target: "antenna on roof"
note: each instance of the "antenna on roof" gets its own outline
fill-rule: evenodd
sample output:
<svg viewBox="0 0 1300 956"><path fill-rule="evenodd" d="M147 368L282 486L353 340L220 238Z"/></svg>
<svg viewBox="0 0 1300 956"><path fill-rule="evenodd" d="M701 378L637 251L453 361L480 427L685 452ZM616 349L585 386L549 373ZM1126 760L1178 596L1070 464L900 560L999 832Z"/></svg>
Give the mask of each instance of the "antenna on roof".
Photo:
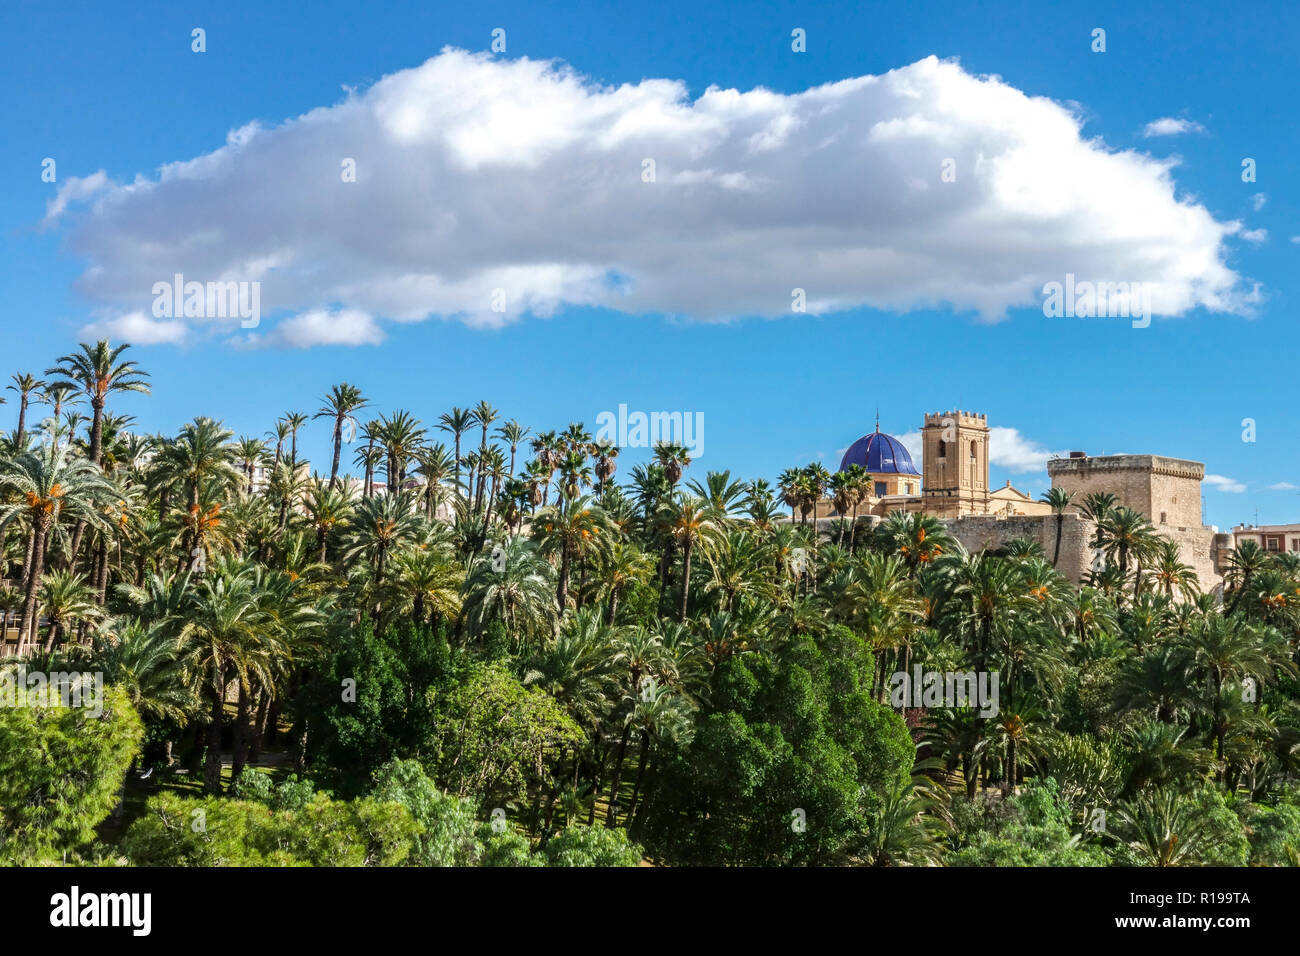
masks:
<svg viewBox="0 0 1300 956"><path fill-rule="evenodd" d="M876 416L875 425L875 430L878 434L880 432L879 423L880 425L879 406L877 402Z"/></svg>

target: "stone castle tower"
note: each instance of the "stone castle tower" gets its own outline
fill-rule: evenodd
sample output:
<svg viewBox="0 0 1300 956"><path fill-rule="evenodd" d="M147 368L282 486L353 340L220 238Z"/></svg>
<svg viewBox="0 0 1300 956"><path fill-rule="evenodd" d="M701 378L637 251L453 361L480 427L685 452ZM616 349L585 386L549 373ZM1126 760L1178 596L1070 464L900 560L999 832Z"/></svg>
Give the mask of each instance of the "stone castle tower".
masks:
<svg viewBox="0 0 1300 956"><path fill-rule="evenodd" d="M923 511L940 517L954 517L989 514L989 429L986 415L963 411L951 411L925 415L922 437L923 441Z"/></svg>

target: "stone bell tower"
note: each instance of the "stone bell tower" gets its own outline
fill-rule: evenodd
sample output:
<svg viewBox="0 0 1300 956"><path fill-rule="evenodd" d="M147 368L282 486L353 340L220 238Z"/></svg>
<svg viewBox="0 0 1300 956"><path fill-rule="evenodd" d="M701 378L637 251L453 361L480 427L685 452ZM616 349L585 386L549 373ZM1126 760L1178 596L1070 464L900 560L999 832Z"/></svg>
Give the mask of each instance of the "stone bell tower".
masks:
<svg viewBox="0 0 1300 956"><path fill-rule="evenodd" d="M923 511L941 517L958 517L966 515L984 515L989 513L989 431L986 415L963 411L949 411L925 415L923 430Z"/></svg>

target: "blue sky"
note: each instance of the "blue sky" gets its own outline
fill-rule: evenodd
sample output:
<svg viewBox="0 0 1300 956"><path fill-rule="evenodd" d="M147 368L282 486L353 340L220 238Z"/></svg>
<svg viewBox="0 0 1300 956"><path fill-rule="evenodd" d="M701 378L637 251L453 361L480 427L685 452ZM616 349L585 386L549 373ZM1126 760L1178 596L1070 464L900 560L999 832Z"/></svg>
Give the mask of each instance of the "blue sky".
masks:
<svg viewBox="0 0 1300 956"><path fill-rule="evenodd" d="M123 9L18 2L0 9L0 129L1 298L7 328L4 371L40 371L76 344L86 328L135 307L131 251L148 237L176 247L211 228L224 255L241 255L241 223L219 209L260 202L256 177L227 176L207 196L201 169L184 190L137 198L127 185L224 147L229 133L258 122L264 155L290 155L284 122L350 101L407 108L446 86L395 85L393 97L366 96L383 77L416 69L445 48L487 52L494 27L508 31L504 61L558 59L582 76L578 108L595 110L595 90L663 78L685 84L687 109L710 87L796 96L818 85L908 68L930 56L959 62L962 76L901 73L926 104L991 73L1013 91L1054 101L1083 124L1071 157L1136 155L1179 162L1168 171L1176 196L1155 210L1115 200L1106 175L1083 163L1071 213L1044 225L1028 215L1050 270L1109 261L1104 237L1153 225L1115 260L1116 277L1200 228L1178 228L1180 209L1194 206L1220 242L1189 241L1161 275L1182 274L1210 249L1212 268L1231 277L1141 330L1123 319L1045 318L1041 306L952 276L979 267L981 235L959 235L941 212L916 230L892 214L880 163L899 158L889 145L864 157L859 194L850 152L832 146L828 170L756 165L757 189L808 189L813 226L836 231L790 254L801 262L826 262L853 229L873 230L871 244L910 252L894 290L887 274L835 293L849 303L792 314L762 297L801 284L745 251L754 192L690 200L714 235L682 261L651 265L673 243L671 224L655 222L628 270L647 307L617 312L587 279L566 275L553 299L538 291L503 323L475 317L391 320L411 304L363 269L313 300L298 286L271 314L254 347L235 329L135 349L154 380L154 398L120 401L146 430L170 430L199 413L218 416L239 433L262 434L284 410L313 411L329 385L345 379L361 385L380 411L404 406L426 420L483 398L537 431L618 408L703 412L706 425L700 470L727 467L742 477L768 476L824 455L829 464L881 414L882 428L899 435L918 429L924 412L960 408L987 412L991 425L1013 429L996 445L993 477L1037 494L1047 486L1042 451L1149 452L1198 459L1223 480L1205 488L1206 520L1219 525L1300 520L1300 485L1291 415L1298 393L1291 368L1300 226L1292 168L1300 147L1292 95L1300 85L1293 49L1300 17L1295 5L1129 4L741 4L658 3L619 13L604 4L379 5L135 4ZM635 243L614 192L593 204L591 230L562 224L583 221L549 167L504 189L462 153L447 193L400 180L381 199L338 208L350 234L420 233L402 218L401 190L415 189L432 218L465 196L497 203L497 227L481 246L453 234L457 268L473 272L475 255L535 257L539 242L556 247L556 261L588 261L600 282L622 277L621 258L602 259L579 233L610 228L609 245ZM315 310L367 309L359 344L296 347L277 337L275 322ZM304 172L270 183L275 216L300 215L296 253L326 287L340 239L310 262L301 239L333 199L278 206ZM59 190L102 170L115 211L101 217L94 193L43 223ZM990 248L1017 244L999 206L984 202L960 229L993 222ZM570 120L537 107L538 124L515 158ZM303 436L307 455L324 463L327 429L318 423ZM352 141L364 169L387 163L375 141ZM1183 134L1145 136L1146 125L1164 117L1186 122ZM249 256L276 234L275 221L249 226ZM1015 280L1021 249L992 265ZM744 124L725 108L696 123ZM1257 161L1257 182L1241 181L1242 157ZM43 158L56 158L57 182L41 182ZM190 51L193 27L206 30L207 52ZM790 50L794 27L807 31L807 53ZM1106 53L1090 50L1095 27L1106 29ZM1256 421L1256 442L1242 442L1242 419ZM741 316L713 320L730 296ZM630 450L619 460L624 472L642 456ZM1144 188L1156 176L1145 166L1134 181ZM920 266L917 249L945 248ZM574 147L567 169L591 158ZM888 97L862 109L891 109Z"/></svg>

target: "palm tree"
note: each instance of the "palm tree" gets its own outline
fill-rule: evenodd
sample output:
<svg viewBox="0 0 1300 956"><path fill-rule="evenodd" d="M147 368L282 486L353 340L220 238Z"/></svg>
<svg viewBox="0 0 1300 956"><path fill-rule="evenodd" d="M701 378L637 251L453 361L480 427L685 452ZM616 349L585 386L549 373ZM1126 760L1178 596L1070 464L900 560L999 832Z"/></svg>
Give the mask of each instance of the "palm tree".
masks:
<svg viewBox="0 0 1300 956"><path fill-rule="evenodd" d="M23 373L12 375L14 385L7 386L8 390L17 392L20 397L20 407L16 433L16 445L22 446L25 436L25 427L26 415L32 394L40 392L44 387L45 383L30 374Z"/></svg>
<svg viewBox="0 0 1300 956"><path fill-rule="evenodd" d="M1243 596L1250 588L1253 578L1265 568L1269 561L1269 555L1256 541L1248 539L1243 541L1229 555L1228 564L1227 583L1234 591L1234 599L1227 613L1235 614Z"/></svg>
<svg viewBox="0 0 1300 956"><path fill-rule="evenodd" d="M204 791L219 794L221 771L220 748L227 686L232 676L246 684L252 670L265 665L266 644L272 640L256 588L256 571L249 565L231 563L216 567L195 587L185 612L185 622L180 631L181 656L198 692L207 698L209 706L207 749L204 776Z"/></svg>
<svg viewBox="0 0 1300 956"><path fill-rule="evenodd" d="M610 442L603 440L595 444L593 453L596 457L595 474L597 481L597 494L603 495L610 481L617 469L615 461L619 453L619 447Z"/></svg>
<svg viewBox="0 0 1300 956"><path fill-rule="evenodd" d="M675 490L676 485L680 481L683 471L691 462L691 458L686 448L682 446L666 442L661 442L656 444L654 451L655 460L663 469L671 490Z"/></svg>
<svg viewBox="0 0 1300 956"><path fill-rule="evenodd" d="M1215 727L1215 756L1222 761L1224 754L1224 728L1221 720L1225 687L1231 683L1238 683L1246 677L1268 678L1276 666L1294 671L1294 666L1288 658L1277 656L1258 627L1239 619L1215 614L1210 616L1183 639L1182 646L1187 656L1188 667L1205 684L1207 699L1202 706L1211 714Z"/></svg>
<svg viewBox="0 0 1300 956"><path fill-rule="evenodd" d="M519 444L531 433L517 421L512 419L499 426L496 435L508 444L510 457L507 477L513 478L515 474L516 455Z"/></svg>
<svg viewBox="0 0 1300 956"><path fill-rule="evenodd" d="M267 448L263 440L241 435L236 443L236 454L238 463L243 470L246 480L246 491L250 494L254 492L255 472L256 468L266 460Z"/></svg>
<svg viewBox="0 0 1300 956"><path fill-rule="evenodd" d="M25 592L19 639L20 655L26 644L35 642L37 626L36 603L43 580L48 539L62 518L71 519L81 526L101 523L102 517L100 507L113 493L112 487L97 467L86 459L72 456L67 447L52 443L13 459L0 459L0 491L8 492L18 500L0 505L0 532L18 518L26 519L29 530L23 585Z"/></svg>
<svg viewBox="0 0 1300 956"><path fill-rule="evenodd" d="M489 426L498 419L500 413L485 400L479 402L472 411L473 422L481 427L481 440L478 452L481 464L487 453L487 434ZM477 513L482 509L485 486L485 476L480 472L476 489L471 489L474 497L474 509Z"/></svg>
<svg viewBox="0 0 1300 956"><path fill-rule="evenodd" d="M97 465L101 464L104 407L110 393L131 391L148 393L148 376L131 360L119 361L120 356L129 347L126 343L113 348L105 338L92 345L80 343L80 351L60 357L57 365L46 370L46 376L56 376L89 399L93 413L90 443L90 460Z"/></svg>
<svg viewBox="0 0 1300 956"><path fill-rule="evenodd" d="M1121 803L1113 813L1114 824L1106 834L1126 848L1135 865L1155 867L1201 864L1216 841L1213 829L1192 798L1169 787L1141 793L1132 800Z"/></svg>
<svg viewBox="0 0 1300 956"><path fill-rule="evenodd" d="M1057 566L1060 550L1063 527L1064 515L1072 500L1074 494L1058 487L1052 487L1040 497L1040 501L1047 503L1050 507L1051 511L1056 517L1056 536L1052 560L1053 567Z"/></svg>
<svg viewBox="0 0 1300 956"><path fill-rule="evenodd" d="M426 432L418 420L408 411L398 410L389 417L381 415L376 436L386 452L386 472L388 492L393 494L403 487L406 475L405 471L408 461L415 457L423 443Z"/></svg>
<svg viewBox="0 0 1300 956"><path fill-rule="evenodd" d="M690 494L680 494L674 503L670 520L672 533L677 545L681 548L683 561L682 588L679 622L685 623L689 597L692 553L696 544L702 539L711 536L716 528L715 522L709 515L703 500Z"/></svg>
<svg viewBox="0 0 1300 956"><path fill-rule="evenodd" d="M599 571L600 582L609 595L605 623L612 626L616 620L620 595L628 587L648 580L653 571L653 560L631 542L617 541L601 563Z"/></svg>
<svg viewBox="0 0 1300 956"><path fill-rule="evenodd" d="M480 555L472 563L465 582L464 617L474 634L485 635L493 621L499 621L516 645L522 644L525 637L541 631L555 618L554 571L532 541L514 536L503 542L500 562L493 562L488 555Z"/></svg>
<svg viewBox="0 0 1300 956"><path fill-rule="evenodd" d="M694 708L673 688L651 679L643 682L639 696L630 700L631 706L625 718L626 725L639 733L639 754L635 779L625 818L629 824L634 820L640 795L643 791L647 767L655 744L664 739L675 741L679 746L688 743L693 735L690 711ZM621 757L615 772L615 781L621 776ZM611 799L611 808L616 798L617 781Z"/></svg>
<svg viewBox="0 0 1300 956"><path fill-rule="evenodd" d="M1107 555L1116 557L1120 574L1127 579L1129 557L1136 558L1139 563L1145 563L1155 545L1155 531L1148 518L1135 510L1120 506L1110 509L1099 527L1102 545Z"/></svg>
<svg viewBox="0 0 1300 956"><path fill-rule="evenodd" d="M273 429L267 435L274 438L276 442L272 468L278 467L283 458L283 447L285 440L289 438L290 430L290 426L288 422L282 418L276 421Z"/></svg>
<svg viewBox="0 0 1300 956"><path fill-rule="evenodd" d="M421 447L416 454L418 465L416 472L425 480L424 497L426 518L433 519L439 506L445 498L447 490L443 484L449 475L453 474L454 464L452 456L444 444L438 443Z"/></svg>
<svg viewBox="0 0 1300 956"><path fill-rule="evenodd" d="M342 445L344 441L351 441L358 426L356 413L369 404L358 387L345 382L332 387L330 393L322 399L322 406L312 418L327 418L333 421L332 437L333 451L329 483L331 487L336 487Z"/></svg>
<svg viewBox="0 0 1300 956"><path fill-rule="evenodd" d="M305 413L287 412L282 420L287 427L291 445L290 459L291 467L296 468L298 461L296 451L297 436L299 429L311 419Z"/></svg>
<svg viewBox="0 0 1300 956"><path fill-rule="evenodd" d="M864 852L865 859L871 866L939 866L942 856L941 836L947 828L943 800L938 790L925 784L912 783L897 787L886 794L869 816Z"/></svg>
<svg viewBox="0 0 1300 956"><path fill-rule="evenodd" d="M386 453L383 447L379 443L379 435L380 423L376 420L367 424L364 429L365 444L361 445L356 452L354 458L354 463L362 467L363 471L363 497L368 498L374 494L374 477L379 466L383 463Z"/></svg>
<svg viewBox="0 0 1300 956"><path fill-rule="evenodd" d="M240 451L231 441L234 434L215 419L200 417L182 428L178 436L169 442L159 453L156 464L160 483L182 485L190 511L197 509L200 503L200 491L206 484L218 488L237 486L242 475L236 464ZM195 542L189 541L186 548L192 549Z"/></svg>
<svg viewBox="0 0 1300 956"><path fill-rule="evenodd" d="M606 551L615 534L615 527L604 510L594 503L589 496L581 496L570 501L568 507L548 506L539 511L533 520L532 533L544 554L558 557L559 563L556 596L559 611L562 615L568 603L571 570L574 561L582 559L592 552L600 553Z"/></svg>
<svg viewBox="0 0 1300 956"><path fill-rule="evenodd" d="M324 484L318 479L311 482L303 502L303 507L310 525L316 532L317 562L324 563L327 559L328 549L334 529L346 524L353 512L352 493L349 488Z"/></svg>
<svg viewBox="0 0 1300 956"><path fill-rule="evenodd" d="M428 549L416 547L402 552L395 560L396 574L404 595L410 598L409 612L414 623L423 624L429 615L447 618L459 616L462 604L461 595L464 573L449 549Z"/></svg>
<svg viewBox="0 0 1300 956"><path fill-rule="evenodd" d="M1104 539L1102 527L1111 511L1116 507L1118 500L1114 494L1106 492L1091 492L1084 496L1079 506L1080 512L1095 523L1096 531L1094 546L1100 548Z"/></svg>
<svg viewBox="0 0 1300 956"><path fill-rule="evenodd" d="M439 428L452 433L454 437L455 471L455 483L458 494L464 494L464 487L461 483L461 442L463 434L475 423L474 413L470 410L454 406L449 413L444 413L440 418Z"/></svg>
<svg viewBox="0 0 1300 956"><path fill-rule="evenodd" d="M1192 600L1198 591L1198 579L1195 569L1181 560L1180 548L1176 542L1163 538L1158 540L1152 568L1155 585L1162 589L1167 599L1172 600L1176 589L1185 600Z"/></svg>
<svg viewBox="0 0 1300 956"><path fill-rule="evenodd" d="M404 490L393 494L362 499L357 505L349 525L348 541L342 558L346 563L362 557L370 564L376 588L382 583L388 559L396 550L415 538L420 528L411 495Z"/></svg>
<svg viewBox="0 0 1300 956"><path fill-rule="evenodd" d="M40 607L49 623L44 653L50 654L75 624L82 623L97 623L104 615L96 600L95 590L81 576L66 570L54 572L46 577L40 593Z"/></svg>

